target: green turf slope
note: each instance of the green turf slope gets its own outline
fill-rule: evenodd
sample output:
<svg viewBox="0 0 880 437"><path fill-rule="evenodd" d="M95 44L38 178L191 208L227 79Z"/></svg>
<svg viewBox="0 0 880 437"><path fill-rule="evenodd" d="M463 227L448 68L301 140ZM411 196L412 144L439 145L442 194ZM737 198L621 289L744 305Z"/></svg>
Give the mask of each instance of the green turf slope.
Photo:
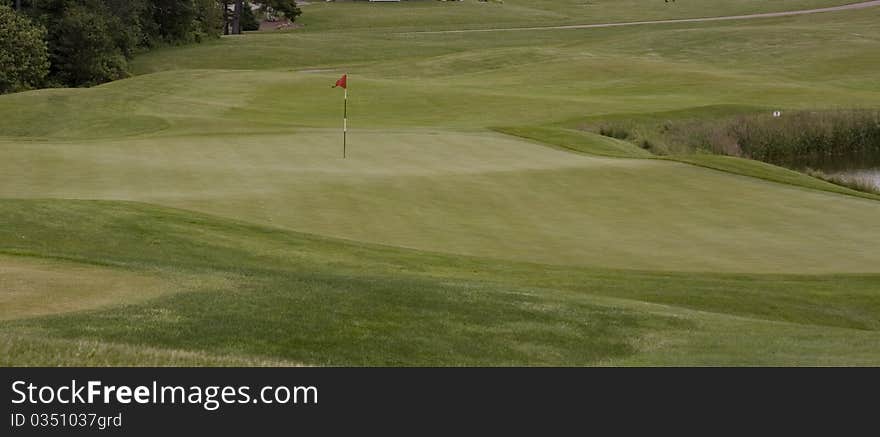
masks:
<svg viewBox="0 0 880 437"><path fill-rule="evenodd" d="M880 358L880 309L877 305L878 275L803 276L682 274L557 267L413 251L323 238L183 211L122 202L0 200L0 244L4 253L71 265L80 264L135 275L159 272L214 280L190 282L190 287L146 302L73 313L0 322L1 364L154 364L467 365L744 364L876 364Z"/></svg>

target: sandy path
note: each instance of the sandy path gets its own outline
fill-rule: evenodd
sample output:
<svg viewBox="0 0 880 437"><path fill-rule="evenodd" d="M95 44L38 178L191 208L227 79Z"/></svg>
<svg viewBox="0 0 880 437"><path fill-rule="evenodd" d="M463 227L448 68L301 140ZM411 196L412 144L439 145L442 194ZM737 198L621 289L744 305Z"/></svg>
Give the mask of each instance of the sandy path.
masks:
<svg viewBox="0 0 880 437"><path fill-rule="evenodd" d="M534 27L502 28L434 31L405 32L409 34L433 34L458 33L512 31L555 30L600 28L654 24L683 23L740 20L794 16L848 10L862 9L871 7L880 6L880 0L874 0L832 7L805 10L730 16L683 19L678 19L647 21L590 24Z"/></svg>

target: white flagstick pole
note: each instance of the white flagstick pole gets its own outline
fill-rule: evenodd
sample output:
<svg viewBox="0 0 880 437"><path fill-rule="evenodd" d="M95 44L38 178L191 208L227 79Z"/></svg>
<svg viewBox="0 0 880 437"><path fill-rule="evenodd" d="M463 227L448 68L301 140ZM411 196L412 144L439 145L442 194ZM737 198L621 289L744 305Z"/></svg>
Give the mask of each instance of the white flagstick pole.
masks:
<svg viewBox="0 0 880 437"><path fill-rule="evenodd" d="M343 158L346 159L346 147L347 125L347 83L344 89L344 115L343 138Z"/></svg>

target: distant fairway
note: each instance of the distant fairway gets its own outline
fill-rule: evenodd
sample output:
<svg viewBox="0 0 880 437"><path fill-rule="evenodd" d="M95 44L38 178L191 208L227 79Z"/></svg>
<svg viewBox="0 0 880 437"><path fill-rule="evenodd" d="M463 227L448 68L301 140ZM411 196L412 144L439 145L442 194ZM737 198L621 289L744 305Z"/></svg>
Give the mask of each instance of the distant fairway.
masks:
<svg viewBox="0 0 880 437"><path fill-rule="evenodd" d="M409 31L543 25L717 16L840 5L842 1L720 1L686 2L596 1L507 1L503 4L416 2L387 5L315 3L305 6L303 30L246 35L198 45L162 49L137 57L134 77L88 89L52 89L0 96L0 284L16 284L0 291L0 364L385 365L880 364L880 200L772 166L700 154L660 160L637 146L579 131L583 120L603 116L623 118L677 111L694 114L746 107L761 110L879 106L880 8L741 22L661 24L648 27L478 34L404 34ZM341 159L341 91L329 87L343 71L351 75L349 159Z"/></svg>

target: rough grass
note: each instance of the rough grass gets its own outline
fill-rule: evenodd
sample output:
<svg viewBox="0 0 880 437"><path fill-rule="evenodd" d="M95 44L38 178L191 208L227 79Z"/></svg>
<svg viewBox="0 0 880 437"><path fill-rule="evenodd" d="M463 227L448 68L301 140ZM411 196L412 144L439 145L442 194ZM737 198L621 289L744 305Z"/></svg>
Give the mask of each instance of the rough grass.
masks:
<svg viewBox="0 0 880 437"><path fill-rule="evenodd" d="M0 255L0 320L4 320L83 310L125 302L137 303L174 291L189 288L185 281L175 280L173 272L146 274L135 274L131 272L105 267L54 260Z"/></svg>
<svg viewBox="0 0 880 437"><path fill-rule="evenodd" d="M213 355L201 352L163 348L153 348L142 345L114 344L104 341L82 340L68 340L57 338L47 338L46 333L22 330L12 333L8 329L4 336L0 337L0 366L68 366L72 367L95 366L183 366L191 367L200 366L252 366L295 367L301 364L272 359L262 359L258 357L242 357L227 353L220 355Z"/></svg>
<svg viewBox="0 0 880 437"><path fill-rule="evenodd" d="M802 111L786 112L777 118L769 114L743 116L718 122L716 126L705 126L682 127L679 132L673 124L670 134L678 142L708 149L720 153L743 156L779 165L793 166L802 165L814 165L843 160L855 161L872 157L880 160L880 110L825 110L821 111Z"/></svg>
<svg viewBox="0 0 880 437"><path fill-rule="evenodd" d="M880 328L876 275L805 276L678 274L557 267L420 252L321 238L181 211L120 202L6 200L0 216L17 231L0 233L0 245L15 253L109 264L137 271L174 268L181 272L237 278L196 292L174 294L142 303L0 324L5 334L6 364L235 363L292 363L346 365L570 365L656 362L687 364L761 363L786 364L876 363ZM842 344L850 345L851 362L838 355ZM729 330L710 344L704 336ZM56 218L56 223L44 223L46 214ZM813 346L800 350L801 340Z"/></svg>
<svg viewBox="0 0 880 437"><path fill-rule="evenodd" d="M880 160L880 111L874 110L836 110L785 111L780 117L775 117L768 111L707 119L705 115L697 119L685 117L694 111L660 114L632 119L622 119L618 116L595 123L599 134L636 143L662 144L665 152L672 148L678 153L706 152L747 158L798 169L808 166L818 166L861 161L867 163Z"/></svg>
<svg viewBox="0 0 880 437"><path fill-rule="evenodd" d="M121 344L139 344L161 348L203 351L211 355L242 354L317 364L354 365L405 364L540 364L589 363L634 352L628 339L647 329L672 329L680 322L593 303L586 298L520 287L417 275L407 264L417 257L394 249L364 247L147 206L107 203L6 201L3 222L14 225L17 242L6 232L2 243L18 252L111 263L135 269L168 268L241 277L235 285L154 299L149 304L7 323L6 329L64 339L83 339ZM94 238L99 234L125 246L100 249ZM59 221L56 225L41 224L39 217L50 210ZM274 253L257 253L253 248L274 249ZM89 223L76 219L84 214L93 218ZM60 242L53 237L58 233L70 236ZM441 257L435 268L448 268Z"/></svg>

